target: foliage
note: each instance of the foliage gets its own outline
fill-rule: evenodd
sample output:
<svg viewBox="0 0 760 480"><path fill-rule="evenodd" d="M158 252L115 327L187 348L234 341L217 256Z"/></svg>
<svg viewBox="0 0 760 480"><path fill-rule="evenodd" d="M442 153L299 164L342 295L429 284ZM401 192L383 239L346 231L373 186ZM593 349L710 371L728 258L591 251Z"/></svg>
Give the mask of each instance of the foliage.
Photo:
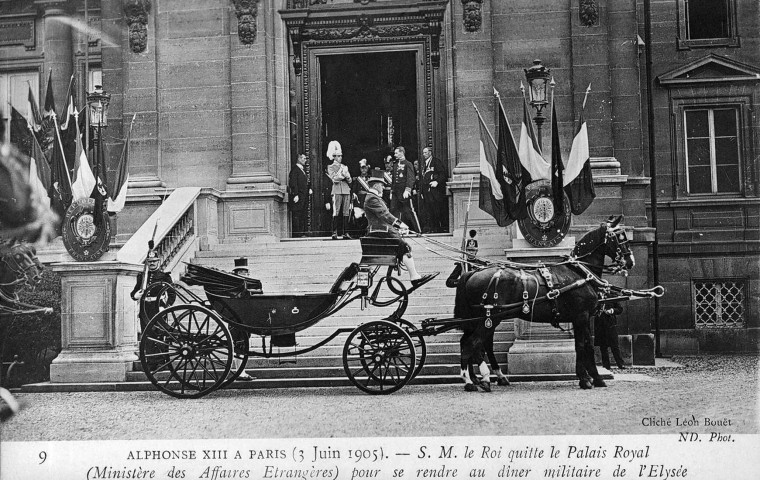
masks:
<svg viewBox="0 0 760 480"><path fill-rule="evenodd" d="M11 362L16 355L25 365L15 367L11 378L6 379L12 385L49 380L49 366L61 348L61 285L60 276L47 268L42 274L42 280L33 290L28 288L19 291L20 300L25 303L43 307L52 307L55 313L48 315L43 314L17 315L10 317L4 317L0 338L0 355L3 362Z"/></svg>

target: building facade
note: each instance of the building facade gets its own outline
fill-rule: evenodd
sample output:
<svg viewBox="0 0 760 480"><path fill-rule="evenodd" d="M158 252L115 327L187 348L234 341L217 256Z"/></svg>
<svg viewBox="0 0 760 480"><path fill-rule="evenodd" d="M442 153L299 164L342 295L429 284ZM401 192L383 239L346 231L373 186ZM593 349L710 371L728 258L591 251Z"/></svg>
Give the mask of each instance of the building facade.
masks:
<svg viewBox="0 0 760 480"><path fill-rule="evenodd" d="M290 235L286 181L298 153L307 153L313 195L309 200L308 227L315 236L327 231L325 153L329 140L339 140L349 169L356 174L362 157L378 168L392 145L404 145L412 162L428 144L448 169L447 197L450 231L461 230L468 208L468 189L479 170L479 134L475 103L493 132L496 107L493 90L499 90L516 138L522 116L524 71L538 59L552 71L562 147L568 152L589 83L592 88L585 107L597 199L583 215L574 217L570 234L578 236L613 214L624 214L639 267L624 285L635 288L653 285L652 254L655 237L659 250L659 278L668 291L659 304L663 351L756 350L758 318L758 121L754 108L760 88L760 8L755 0L696 1L668 0L651 1L656 183L656 205L650 201L644 1L636 0L254 0L89 0L86 29L84 0L0 1L0 69L6 101L24 106L29 84L40 99L51 68L55 97L63 105L69 77L74 73L82 99L86 77L111 94L108 132L114 169L133 114L137 116L130 146L130 186L127 209L118 215L118 243L128 238L158 206L166 189L200 186L207 197L202 248L260 237L284 238ZM630 335L642 358L652 356L653 311L651 302L631 302L620 333ZM500 228L484 213L473 207L468 222L481 230L480 238L509 250L518 234L514 227ZM656 238L650 220L655 206L659 215Z"/></svg>

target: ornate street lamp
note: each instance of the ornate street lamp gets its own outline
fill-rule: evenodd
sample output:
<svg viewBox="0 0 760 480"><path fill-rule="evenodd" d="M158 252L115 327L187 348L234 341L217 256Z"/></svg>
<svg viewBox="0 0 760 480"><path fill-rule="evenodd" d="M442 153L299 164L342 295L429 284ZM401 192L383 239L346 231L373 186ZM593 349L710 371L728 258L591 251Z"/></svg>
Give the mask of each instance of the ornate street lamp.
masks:
<svg viewBox="0 0 760 480"><path fill-rule="evenodd" d="M550 70L541 64L541 60L536 59L533 66L524 70L529 87L530 105L537 111L534 121L537 127L537 139L539 144L542 148L542 126L546 119L543 113L544 107L548 104L547 93L547 88L551 77Z"/></svg>
<svg viewBox="0 0 760 480"><path fill-rule="evenodd" d="M97 129L101 127L107 127L107 113L111 95L103 91L102 86L96 84L95 90L87 95L88 110L90 126Z"/></svg>
<svg viewBox="0 0 760 480"><path fill-rule="evenodd" d="M95 152L94 173L97 179L100 174L102 149L102 141L101 128L107 127L107 120L108 108L111 96L110 94L104 92L101 85L95 85L95 90L87 95L87 99L89 120L89 124L92 129L94 137L93 144Z"/></svg>

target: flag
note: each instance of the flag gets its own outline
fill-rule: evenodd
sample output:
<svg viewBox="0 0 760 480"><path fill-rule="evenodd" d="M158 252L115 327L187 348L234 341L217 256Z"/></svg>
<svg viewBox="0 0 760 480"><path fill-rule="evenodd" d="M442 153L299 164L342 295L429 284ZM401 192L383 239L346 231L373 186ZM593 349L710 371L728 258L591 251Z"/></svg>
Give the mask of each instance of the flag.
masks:
<svg viewBox="0 0 760 480"><path fill-rule="evenodd" d="M564 165L562 159L559 138L559 132L555 105L552 101L552 151L551 174L551 182L553 202L554 202L555 216L561 215L564 211L564 193L563 189L564 185L563 178Z"/></svg>
<svg viewBox="0 0 760 480"><path fill-rule="evenodd" d="M10 142L16 146L20 152L27 156L31 156L32 146L32 140L34 136L27 121L15 107L11 107L10 136Z"/></svg>
<svg viewBox="0 0 760 480"><path fill-rule="evenodd" d="M40 130L42 122L42 117L40 113L38 104L32 89L31 84L29 84L28 99L28 109L29 115L27 119L30 126L32 126L35 132Z"/></svg>
<svg viewBox="0 0 760 480"><path fill-rule="evenodd" d="M572 213L578 215L584 212L592 202L595 197L595 193L590 160L587 124L584 117L583 108L578 120L578 125L569 156L564 182L564 189L569 199Z"/></svg>
<svg viewBox="0 0 760 480"><path fill-rule="evenodd" d="M132 129L131 125L128 134L124 144L115 177L109 195L107 208L108 212L117 213L121 211L125 206L127 191L127 187L129 179L128 163L129 157L129 145ZM134 115L131 123L134 124Z"/></svg>
<svg viewBox="0 0 760 480"><path fill-rule="evenodd" d="M550 165L542 156L542 152L537 140L530 117L529 107L526 100L523 96L523 118L519 146L519 155L521 163L530 176L531 181L544 180L550 180Z"/></svg>
<svg viewBox="0 0 760 480"><path fill-rule="evenodd" d="M37 176L45 191L45 197L50 197L52 186L52 172L42 149L36 139L32 136L32 148L30 157L35 165Z"/></svg>
<svg viewBox="0 0 760 480"><path fill-rule="evenodd" d="M503 203L505 211L511 220L523 219L528 216L526 207L525 188L531 181L530 175L524 168L521 163L517 147L506 117L500 98L499 100L499 115L498 138L496 177L502 187L504 198Z"/></svg>
<svg viewBox="0 0 760 480"><path fill-rule="evenodd" d="M73 113L76 108L75 104L74 91L74 75L72 75L70 81L67 91L66 96L66 105L62 112L59 116L62 120L62 123L60 127L62 131L68 129L69 124L69 120L74 118Z"/></svg>
<svg viewBox="0 0 760 480"><path fill-rule="evenodd" d="M479 148L480 162L479 208L493 217L499 226L506 226L512 223L513 220L509 218L504 207L504 195L500 184L496 176L495 169L497 154L496 145L487 128L479 112L476 107L480 128L480 150Z"/></svg>
<svg viewBox="0 0 760 480"><path fill-rule="evenodd" d="M51 203L49 194L50 184L50 168L39 144L32 135L32 155L30 155L30 174L29 181L33 193L45 207L49 208Z"/></svg>
<svg viewBox="0 0 760 480"><path fill-rule="evenodd" d="M55 114L55 104L53 92L52 79L52 68L49 75L47 86L43 115L43 118L48 117Z"/></svg>
<svg viewBox="0 0 760 480"><path fill-rule="evenodd" d="M75 119L74 123L75 127L75 144L76 148L74 168L74 175L72 179L72 200L76 201L81 199L90 197L96 185L96 180L91 169L85 152L82 146L81 139L79 135L78 123Z"/></svg>
<svg viewBox="0 0 760 480"><path fill-rule="evenodd" d="M106 150L106 143L101 139L98 143L98 147L94 149L96 157L93 170L96 188L91 191L90 197L95 200L95 212L94 225L99 226L102 224L103 214L106 208L106 204L108 196L107 187Z"/></svg>
<svg viewBox="0 0 760 480"><path fill-rule="evenodd" d="M55 115L55 104L52 83L52 69L49 75L44 106L42 114L41 128L38 134L38 141L46 154L51 159L56 147L58 134L56 124Z"/></svg>
<svg viewBox="0 0 760 480"><path fill-rule="evenodd" d="M27 121L19 111L12 107L11 110L11 140L23 154L30 158L29 167L29 182L33 195L36 195L46 207L50 207L50 201L48 191L50 184L50 169L46 159L34 135L32 128Z"/></svg>

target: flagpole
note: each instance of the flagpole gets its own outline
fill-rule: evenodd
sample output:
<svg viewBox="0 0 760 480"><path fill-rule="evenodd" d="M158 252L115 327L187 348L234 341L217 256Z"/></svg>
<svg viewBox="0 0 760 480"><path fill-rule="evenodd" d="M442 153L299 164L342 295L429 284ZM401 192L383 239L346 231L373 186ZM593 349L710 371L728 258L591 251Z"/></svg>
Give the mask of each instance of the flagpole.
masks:
<svg viewBox="0 0 760 480"><path fill-rule="evenodd" d="M462 252L463 270L467 267L465 262L466 258L466 236L468 225L468 218L471 205L473 185L474 181L474 176L472 176L469 190L468 205L464 221L461 250Z"/></svg>
<svg viewBox="0 0 760 480"><path fill-rule="evenodd" d="M72 183L71 178L62 143L60 136L59 128L55 112L53 112L51 116L52 116L54 124L56 135L61 152L62 158L70 188L72 188Z"/></svg>
<svg viewBox="0 0 760 480"><path fill-rule="evenodd" d="M492 141L493 145L495 146L497 145L495 140L487 126L483 120L483 118L474 102L472 102L472 104L484 127L485 127L487 134L488 132L489 137Z"/></svg>
<svg viewBox="0 0 760 480"><path fill-rule="evenodd" d="M87 98L89 90L89 19L88 0L84 0L85 32L84 31L85 53L85 71L83 84L84 88L84 97L86 114L85 125L85 144L84 149L86 157L89 149L89 118L90 114L89 110L89 106L87 102L88 98Z"/></svg>
<svg viewBox="0 0 760 480"><path fill-rule="evenodd" d="M586 90L583 103L582 105L582 109L585 109L586 102L589 94L591 90L591 84L590 82Z"/></svg>

